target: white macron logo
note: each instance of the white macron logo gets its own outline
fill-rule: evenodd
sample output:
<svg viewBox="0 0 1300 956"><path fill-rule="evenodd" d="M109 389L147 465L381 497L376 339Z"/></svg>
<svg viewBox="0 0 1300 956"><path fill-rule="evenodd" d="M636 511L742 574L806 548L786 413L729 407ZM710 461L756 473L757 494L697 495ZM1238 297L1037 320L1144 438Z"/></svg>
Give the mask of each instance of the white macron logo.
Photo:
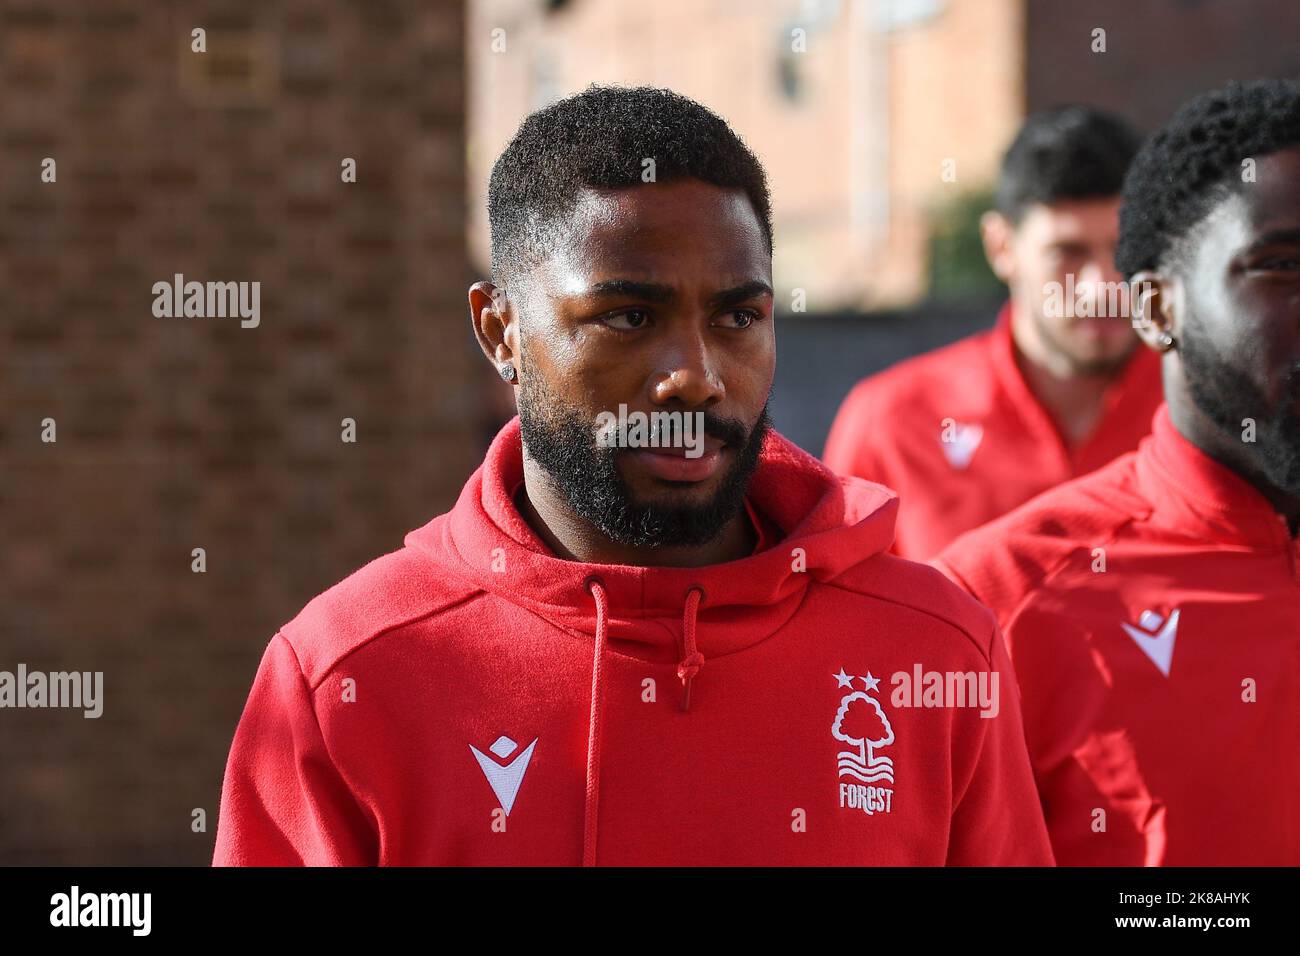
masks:
<svg viewBox="0 0 1300 956"><path fill-rule="evenodd" d="M508 763L502 765L470 744L470 749L480 766L507 817L511 811L537 742L536 737L531 744ZM504 760L518 749L516 742L503 734L488 748L499 760Z"/></svg>
<svg viewBox="0 0 1300 956"><path fill-rule="evenodd" d="M956 469L963 470L968 467L982 440L983 434L983 426L976 424L962 424L945 419L945 427L941 436L941 447L950 465ZM946 426L951 421L951 427Z"/></svg>
<svg viewBox="0 0 1300 956"><path fill-rule="evenodd" d="M1139 619L1139 628L1126 623L1120 624L1128 635L1165 676L1169 676L1180 610L1174 609L1167 620L1150 609L1143 611Z"/></svg>

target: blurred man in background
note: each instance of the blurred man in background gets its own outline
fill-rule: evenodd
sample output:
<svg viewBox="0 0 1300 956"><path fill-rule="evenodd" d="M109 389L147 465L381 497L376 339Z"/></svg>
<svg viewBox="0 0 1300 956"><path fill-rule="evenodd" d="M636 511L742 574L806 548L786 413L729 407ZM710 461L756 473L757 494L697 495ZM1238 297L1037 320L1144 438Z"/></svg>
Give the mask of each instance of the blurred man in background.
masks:
<svg viewBox="0 0 1300 956"><path fill-rule="evenodd" d="M936 564L996 612L1003 626L1023 693L1027 739L1058 863L1094 865L1300 865L1300 466L1300 83L1264 81L1211 92L1190 102L1141 150L1125 184L1117 263L1125 276L1153 293L1140 318L1141 338L1162 356L1165 401L1139 450L1086 477L1070 482L951 545Z"/></svg>
<svg viewBox="0 0 1300 956"><path fill-rule="evenodd" d="M960 533L985 523L1054 485L1088 472L1133 449L1146 431L1159 398L1158 359L1138 345L1128 314L1126 291L1114 267L1120 184L1139 142L1137 134L1121 118L1073 105L1034 116L1025 123L1004 157L996 192L996 208L983 216L981 230L988 261L1011 294L993 329L903 363L859 383L844 402L828 437L824 459L834 470L885 484L900 493L900 514L894 550L907 558L929 559Z"/></svg>

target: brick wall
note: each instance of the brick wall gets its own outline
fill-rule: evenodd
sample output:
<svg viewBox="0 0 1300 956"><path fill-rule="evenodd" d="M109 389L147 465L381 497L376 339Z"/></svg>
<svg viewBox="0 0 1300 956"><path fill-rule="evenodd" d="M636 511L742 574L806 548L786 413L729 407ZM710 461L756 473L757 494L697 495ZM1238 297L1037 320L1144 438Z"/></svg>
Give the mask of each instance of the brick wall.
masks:
<svg viewBox="0 0 1300 956"><path fill-rule="evenodd" d="M1058 0L1026 0L1026 109L1035 111L1078 99L1115 110L1149 131L1167 120L1178 106L1195 94L1227 82L1273 76L1300 76L1300 5L1293 0L1096 0L1084 4L1063 3ZM1106 51L1092 52L1092 30L1105 29Z"/></svg>
<svg viewBox="0 0 1300 956"><path fill-rule="evenodd" d="M0 863L205 863L210 859L225 754L261 653L272 633L310 597L371 558L400 546L402 533L448 507L481 453L483 371L465 321L463 11L455 0L250 4L11 0L0 4L0 492L0 669L104 671L104 716L95 720L67 710L0 710ZM188 279L261 282L261 325L242 329L237 318L155 318L151 286L180 272ZM357 160L357 183L341 182L342 158ZM342 418L357 421L357 442L340 441ZM40 181L45 157L56 159L57 182ZM190 50L195 27L206 29L206 54ZM207 812L207 833L190 830L195 807ZM206 574L190 570L196 547L206 549ZM41 441L45 418L55 420L57 442Z"/></svg>

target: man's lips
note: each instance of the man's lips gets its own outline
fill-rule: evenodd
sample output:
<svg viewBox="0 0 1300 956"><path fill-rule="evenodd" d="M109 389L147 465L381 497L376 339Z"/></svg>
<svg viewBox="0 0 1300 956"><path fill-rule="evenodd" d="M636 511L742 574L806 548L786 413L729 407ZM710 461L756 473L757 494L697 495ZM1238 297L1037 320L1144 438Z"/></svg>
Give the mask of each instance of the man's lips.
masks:
<svg viewBox="0 0 1300 956"><path fill-rule="evenodd" d="M699 482L707 479L718 471L725 453L725 445L717 439L706 436L702 444L702 453L697 457L686 457L687 448L649 448L629 449L626 453L634 459L638 465L654 477L667 481L682 482Z"/></svg>
<svg viewBox="0 0 1300 956"><path fill-rule="evenodd" d="M1113 316L1107 315L1105 316L1093 316L1077 317L1069 321L1069 328L1086 330L1090 332L1119 335L1133 335L1132 320L1125 316L1119 315Z"/></svg>

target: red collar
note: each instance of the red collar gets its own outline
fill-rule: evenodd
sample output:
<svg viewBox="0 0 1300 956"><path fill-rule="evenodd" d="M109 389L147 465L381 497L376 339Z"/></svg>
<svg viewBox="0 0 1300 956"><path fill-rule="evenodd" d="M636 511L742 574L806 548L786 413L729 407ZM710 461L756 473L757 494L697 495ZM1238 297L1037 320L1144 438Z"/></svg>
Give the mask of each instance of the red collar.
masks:
<svg viewBox="0 0 1300 956"><path fill-rule="evenodd" d="M1172 422L1167 405L1162 404L1154 416L1151 435L1144 439L1137 452L1135 466L1140 492L1165 522L1196 536L1215 541L1272 549L1280 546L1285 549L1300 548L1300 541L1293 540L1285 519L1258 490L1235 471L1211 458L1180 434Z"/></svg>
<svg viewBox="0 0 1300 956"><path fill-rule="evenodd" d="M998 382L1010 399L1010 404L1022 418L1028 428L1045 446L1054 448L1066 473L1075 473L1089 446L1108 426L1113 416L1122 416L1133 411L1132 405L1154 385L1144 385L1143 379L1160 380L1159 355L1139 344L1119 377L1108 388L1104 399L1102 415L1090 436L1072 448L1067 443L1056 422L1029 385L1020 367L1012 330L1012 304L1009 299L1000 309L989 340L991 360Z"/></svg>
<svg viewBox="0 0 1300 956"><path fill-rule="evenodd" d="M780 529L763 517L755 508L747 494L743 499L745 510L754 529L756 537L756 542L751 554L758 554L779 541L781 537Z"/></svg>

